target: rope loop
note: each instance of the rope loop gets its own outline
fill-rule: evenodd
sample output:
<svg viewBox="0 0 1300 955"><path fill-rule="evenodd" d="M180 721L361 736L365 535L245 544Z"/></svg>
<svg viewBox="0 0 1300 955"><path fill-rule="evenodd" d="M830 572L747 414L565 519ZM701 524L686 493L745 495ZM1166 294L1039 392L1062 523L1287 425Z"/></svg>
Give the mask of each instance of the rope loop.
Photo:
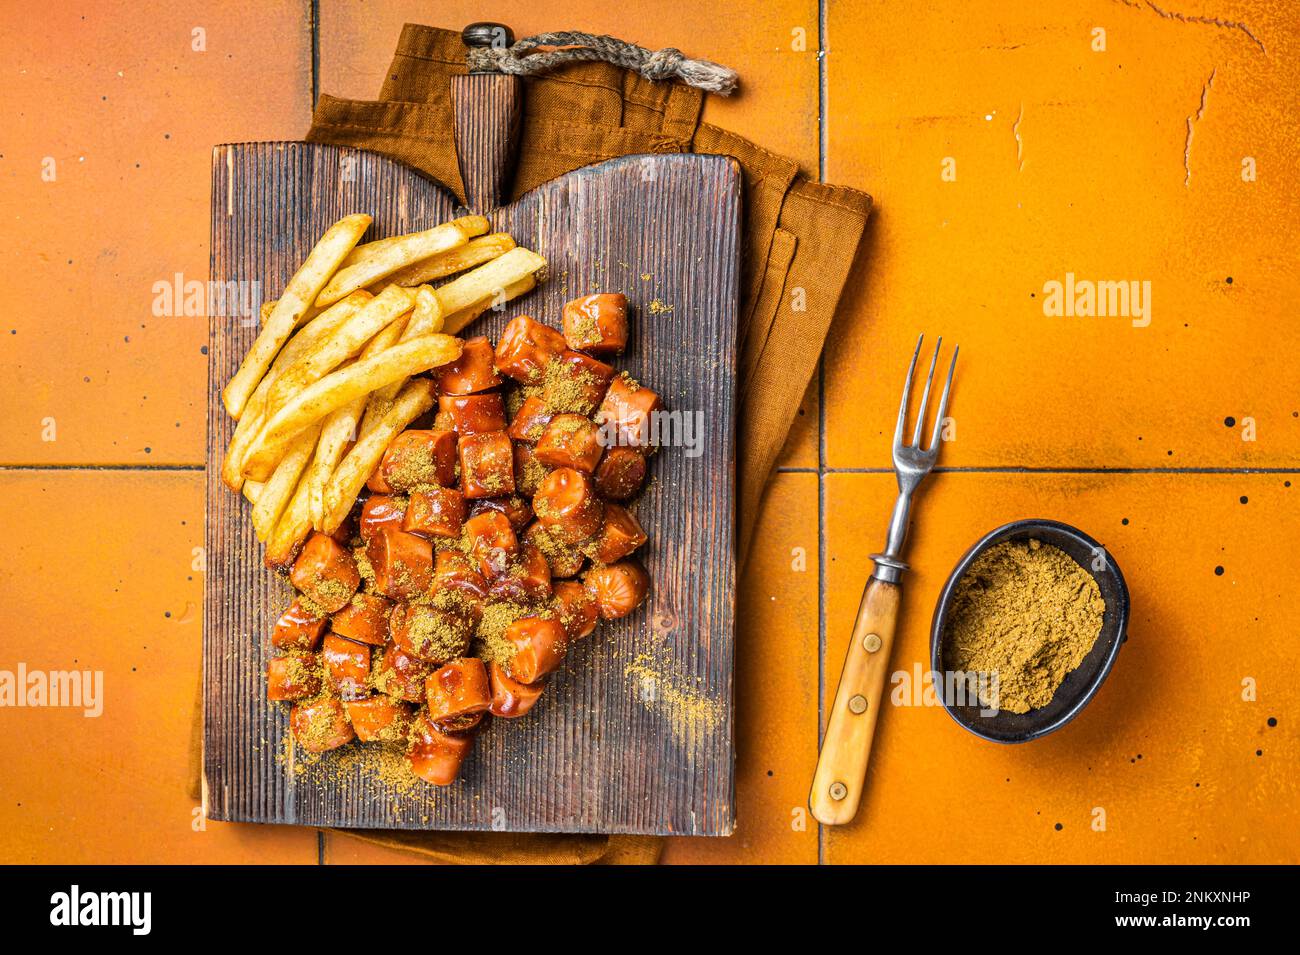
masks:
<svg viewBox="0 0 1300 955"><path fill-rule="evenodd" d="M471 72L495 72L520 76L537 75L570 63L595 61L606 62L628 69L652 81L680 80L690 86L721 95L730 95L737 87L738 77L735 71L710 61L687 58L680 50L670 47L654 51L612 37L575 31L561 31L540 34L520 40L511 46L470 47L467 51L467 61Z"/></svg>

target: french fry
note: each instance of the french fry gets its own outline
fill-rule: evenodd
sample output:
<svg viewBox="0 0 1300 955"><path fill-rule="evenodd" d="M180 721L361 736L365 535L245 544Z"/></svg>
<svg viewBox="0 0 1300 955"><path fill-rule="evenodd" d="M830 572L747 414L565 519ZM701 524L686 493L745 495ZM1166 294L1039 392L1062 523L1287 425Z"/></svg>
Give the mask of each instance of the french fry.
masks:
<svg viewBox="0 0 1300 955"><path fill-rule="evenodd" d="M222 399L228 413L236 419L241 416L248 400L274 359L310 306L326 286L341 261L355 245L372 221L370 215L354 214L343 218L327 230L287 285L238 370L223 391ZM348 290L329 301L336 301L344 298Z"/></svg>
<svg viewBox="0 0 1300 955"><path fill-rule="evenodd" d="M324 489L347 449L356 440L358 424L366 406L367 399L359 398L335 411L324 420L313 460L303 481L307 505L307 517L309 526L319 529L324 522Z"/></svg>
<svg viewBox="0 0 1300 955"><path fill-rule="evenodd" d="M315 299L317 305L328 305L355 290L363 288L412 263L466 244L467 236L455 223L447 223L426 231L401 237L369 259L338 270Z"/></svg>
<svg viewBox="0 0 1300 955"><path fill-rule="evenodd" d="M294 491L316 445L320 430L320 425L313 425L296 436L290 444L271 477L263 487L252 510L251 519L258 539L264 541L269 537Z"/></svg>
<svg viewBox="0 0 1300 955"><path fill-rule="evenodd" d="M325 311L325 309L314 305L309 306L300 318L297 327L301 327ZM264 325L273 312L278 300L272 300L262 303L259 309L259 319Z"/></svg>
<svg viewBox="0 0 1300 955"><path fill-rule="evenodd" d="M341 267L345 268L371 259L400 241L419 233L407 233L401 235L382 238L356 246L343 261ZM456 226L469 238L484 235L491 226L484 216L472 215L451 220L451 224Z"/></svg>
<svg viewBox="0 0 1300 955"><path fill-rule="evenodd" d="M489 303L504 290L537 272L546 265L546 259L527 249L516 247L470 272L464 274L437 289L438 298L444 315L450 316L460 311L470 309L485 301Z"/></svg>
<svg viewBox="0 0 1300 955"><path fill-rule="evenodd" d="M415 292L415 303L411 319L403 336L404 341L421 335L440 332L442 330L443 318L442 308L434 288L428 285L421 285Z"/></svg>
<svg viewBox="0 0 1300 955"><path fill-rule="evenodd" d="M414 291L395 286L389 286L368 302L331 335L321 339L295 362L281 372L270 388L266 403L267 415L273 415L294 394L313 383L357 353L379 332L413 307L417 296Z"/></svg>
<svg viewBox="0 0 1300 955"><path fill-rule="evenodd" d="M359 421L367 406L367 398L361 397L332 413L324 419L314 458L300 485L306 496L309 526L319 528L324 518L323 493L324 487L350 444L357 439ZM406 327L406 321L400 318L379 332L365 347L361 354L363 360L389 348L399 340Z"/></svg>
<svg viewBox="0 0 1300 955"><path fill-rule="evenodd" d="M267 541L264 562L269 568L278 569L286 567L294 560L299 543L311 532L311 522L308 514L307 473L304 473L289 503L285 508Z"/></svg>
<svg viewBox="0 0 1300 955"><path fill-rule="evenodd" d="M440 332L444 323L435 290L426 285L416 290L416 304L400 340L407 341L422 335ZM405 383L405 379L388 385L371 393L360 434L365 435L380 421Z"/></svg>
<svg viewBox="0 0 1300 955"><path fill-rule="evenodd" d="M517 247L514 240L508 233L496 233L471 240L465 245L431 258L414 263L392 274L386 281L408 287L422 284L446 277L492 260Z"/></svg>
<svg viewBox="0 0 1300 955"><path fill-rule="evenodd" d="M444 329L449 333L457 333L491 308L524 295L536 286L536 278L530 275L506 287L497 295L484 299L469 307L447 316L444 320Z"/></svg>
<svg viewBox="0 0 1300 955"><path fill-rule="evenodd" d="M244 481L241 489L244 497L252 504L256 504L259 497L264 486L262 482Z"/></svg>
<svg viewBox="0 0 1300 955"><path fill-rule="evenodd" d="M264 480L269 478L290 442L296 435L335 410L389 383L455 360L460 355L462 344L457 338L433 333L405 342L325 376L295 395L266 422L246 456L241 471L245 479Z"/></svg>
<svg viewBox="0 0 1300 955"><path fill-rule="evenodd" d="M431 379L419 378L408 383L397 397L379 424L353 446L337 467L324 492L325 517L321 529L326 533L333 533L343 522L364 485L393 439L413 421L432 407L436 396L436 385ZM407 346L398 344L393 350ZM422 341L434 335L415 340Z"/></svg>
<svg viewBox="0 0 1300 955"><path fill-rule="evenodd" d="M360 291L336 303L305 325L286 343L246 404L244 413L238 421L223 463L221 473L223 482L234 491L239 491L244 481L240 472L244 456L266 421L264 412L269 391L277 376L322 340L329 337L372 298L368 292Z"/></svg>

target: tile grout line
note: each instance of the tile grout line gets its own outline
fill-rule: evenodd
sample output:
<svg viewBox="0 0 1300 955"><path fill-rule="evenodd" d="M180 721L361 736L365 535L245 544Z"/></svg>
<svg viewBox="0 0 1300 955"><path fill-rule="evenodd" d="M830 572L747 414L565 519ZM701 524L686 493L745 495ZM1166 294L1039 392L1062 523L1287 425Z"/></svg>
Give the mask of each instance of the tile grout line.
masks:
<svg viewBox="0 0 1300 955"><path fill-rule="evenodd" d="M1300 474L1300 466L1290 467L1185 467L1167 468L1145 467L1043 467L1021 466L956 466L952 467L936 466L931 473L1020 474L1097 474L1101 475L1160 474L1215 474L1238 475L1265 474ZM893 467L833 467L820 465L818 467L798 466L780 466L775 469L777 473L841 474L894 474Z"/></svg>
<svg viewBox="0 0 1300 955"><path fill-rule="evenodd" d="M826 556L825 501L826 448L825 355L824 349L818 360L818 463L817 467L818 581L818 641L817 680L818 684L816 737L819 755L821 746L825 696L826 612ZM827 11L826 0L818 0L818 52L817 61L818 83L818 175L821 182L826 180L827 139L826 116L827 82L826 59ZM825 864L825 830L819 820L817 835L817 865Z"/></svg>
<svg viewBox="0 0 1300 955"><path fill-rule="evenodd" d="M147 465L123 464L34 464L0 465L0 473L11 471L15 472L44 471L135 471L146 472L157 471L202 472L206 470L206 466L202 464L169 464Z"/></svg>
<svg viewBox="0 0 1300 955"><path fill-rule="evenodd" d="M311 34L311 107L313 114L319 97L320 53L320 5L319 0L309 0L309 22Z"/></svg>

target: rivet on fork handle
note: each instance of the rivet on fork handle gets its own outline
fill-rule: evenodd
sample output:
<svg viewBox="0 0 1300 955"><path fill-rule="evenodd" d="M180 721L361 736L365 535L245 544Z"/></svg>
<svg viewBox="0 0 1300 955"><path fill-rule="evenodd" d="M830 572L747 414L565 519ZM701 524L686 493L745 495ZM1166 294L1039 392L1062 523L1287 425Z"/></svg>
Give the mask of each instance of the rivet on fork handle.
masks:
<svg viewBox="0 0 1300 955"><path fill-rule="evenodd" d="M903 443L908 401L921 343L919 338L907 375L894 436L893 459L900 492L892 513L884 552L871 556L876 567L866 584L826 730L809 799L810 810L820 823L834 826L853 820L861 799L873 736L881 708L901 593L899 584L907 564L900 558L908 527L912 495L936 461L956 362L955 349L927 448L921 441L941 339L931 362L910 445Z"/></svg>

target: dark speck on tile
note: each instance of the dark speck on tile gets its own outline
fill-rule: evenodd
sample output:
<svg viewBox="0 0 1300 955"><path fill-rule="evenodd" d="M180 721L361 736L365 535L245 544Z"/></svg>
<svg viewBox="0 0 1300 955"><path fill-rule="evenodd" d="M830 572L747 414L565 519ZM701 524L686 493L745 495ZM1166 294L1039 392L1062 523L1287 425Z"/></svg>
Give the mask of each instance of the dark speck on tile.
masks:
<svg viewBox="0 0 1300 955"><path fill-rule="evenodd" d="M1234 417L1229 416L1224 419L1224 426L1230 428L1234 426L1236 422Z"/></svg>
<svg viewBox="0 0 1300 955"><path fill-rule="evenodd" d="M1267 725L1271 727L1276 727L1278 722L1275 717L1269 717L1267 721Z"/></svg>
<svg viewBox="0 0 1300 955"><path fill-rule="evenodd" d="M1216 576L1222 576L1224 573L1224 566L1215 566L1214 572Z"/></svg>

